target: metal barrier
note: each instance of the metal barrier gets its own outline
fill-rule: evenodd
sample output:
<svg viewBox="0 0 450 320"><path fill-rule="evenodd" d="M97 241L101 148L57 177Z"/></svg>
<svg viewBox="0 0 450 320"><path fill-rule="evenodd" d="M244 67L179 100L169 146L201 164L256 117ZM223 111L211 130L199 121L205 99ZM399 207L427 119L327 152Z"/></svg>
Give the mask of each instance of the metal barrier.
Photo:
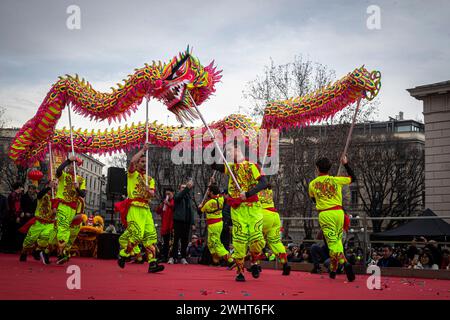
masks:
<svg viewBox="0 0 450 320"><path fill-rule="evenodd" d="M373 244L380 243L378 244L389 243L410 244L411 241L380 240L370 240L368 229L368 220L381 220L385 221L396 220L422 220L445 219L450 219L450 216L419 216L397 217L370 217L366 215L360 216L359 215L355 216L350 216L353 221L361 220L363 225L357 231L355 228L351 228L352 232L348 232L351 234L363 234L363 253L365 260L368 258L367 251L371 249ZM316 217L280 217L281 221L296 221L294 220L306 221L311 220L316 221L320 218ZM317 242L317 240L301 239L300 242ZM450 242L445 241L437 242L435 243L444 245L450 245ZM419 245L424 244L419 241L417 244Z"/></svg>

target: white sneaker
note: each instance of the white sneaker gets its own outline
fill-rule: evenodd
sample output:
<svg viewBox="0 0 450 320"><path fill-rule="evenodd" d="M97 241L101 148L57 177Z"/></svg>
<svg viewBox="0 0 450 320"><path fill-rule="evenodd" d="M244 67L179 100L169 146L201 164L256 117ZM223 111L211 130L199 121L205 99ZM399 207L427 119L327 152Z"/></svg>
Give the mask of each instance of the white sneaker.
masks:
<svg viewBox="0 0 450 320"><path fill-rule="evenodd" d="M174 260L172 257L170 259L169 257L168 264L174 264Z"/></svg>
<svg viewBox="0 0 450 320"><path fill-rule="evenodd" d="M187 265L188 263L186 259L184 258L181 259L181 264Z"/></svg>

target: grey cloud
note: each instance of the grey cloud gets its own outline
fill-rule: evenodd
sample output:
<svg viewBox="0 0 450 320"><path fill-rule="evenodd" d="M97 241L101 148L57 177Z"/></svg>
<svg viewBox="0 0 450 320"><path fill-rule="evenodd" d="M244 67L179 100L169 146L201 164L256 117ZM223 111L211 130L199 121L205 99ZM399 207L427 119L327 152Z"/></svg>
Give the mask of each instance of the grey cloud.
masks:
<svg viewBox="0 0 450 320"><path fill-rule="evenodd" d="M167 60L188 44L194 45L194 52L205 64L214 58L224 71L223 84L218 86L217 96L209 101L205 111L211 120L230 112L224 105L237 109L237 105L247 105L240 95L245 84L259 74L272 56L279 63L287 62L297 54L303 54L334 69L339 77L361 64L383 71L383 87L380 97L382 119L401 108L411 108L411 118L420 112L420 105L406 93L406 88L421 84L448 79L450 44L449 37L450 23L448 17L450 3L446 1L243 1L85 1L75 2L81 7L82 30L70 31L65 27L66 9L74 1L17 1L5 0L0 3L0 85L4 88L22 88L8 93L18 99L13 101L0 94L0 104L10 103L28 110L28 118L33 115L38 107L19 99L41 102L47 89L62 73L77 73L92 82L118 82L135 68L153 60ZM371 31L366 28L366 7L372 3L381 7L382 30ZM39 94L32 90L39 85Z"/></svg>

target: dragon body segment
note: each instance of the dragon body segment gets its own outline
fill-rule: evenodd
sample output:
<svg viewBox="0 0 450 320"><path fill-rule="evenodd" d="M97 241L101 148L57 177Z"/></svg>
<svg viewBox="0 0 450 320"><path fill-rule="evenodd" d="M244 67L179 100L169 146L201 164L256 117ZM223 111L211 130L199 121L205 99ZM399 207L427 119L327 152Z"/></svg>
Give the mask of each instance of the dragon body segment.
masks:
<svg viewBox="0 0 450 320"><path fill-rule="evenodd" d="M189 53L189 49L165 64L155 63L136 70L124 83L110 93L102 93L94 90L89 83L76 77L67 76L58 80L51 88L38 110L37 114L23 126L16 136L10 148L9 156L16 164L27 165L44 158L48 150L48 142L51 142L53 148L65 151L70 150L70 132L65 128L59 130L55 128L65 106L70 104L75 112L95 120L122 120L136 110L144 98L154 98L164 103L180 122L184 123L198 116L194 110L194 104L199 105L215 92L215 84L220 80L221 76L212 63L205 67ZM234 114L211 124L211 128L220 131L224 136L227 130L238 130L247 141L255 137L260 129L274 129L304 126L331 116L361 98L371 100L377 95L381 85L381 74L377 71L370 72L362 66L328 86L308 95L287 100L268 102L260 126L244 115ZM89 132L81 129L73 131L74 148L76 152L83 153L103 154L129 150L138 146L144 142L146 137L146 126L144 122L111 130ZM149 142L156 145L172 148L182 141L199 139L206 131L206 127L164 126L155 122L149 124ZM202 143L201 148L210 145L208 141Z"/></svg>

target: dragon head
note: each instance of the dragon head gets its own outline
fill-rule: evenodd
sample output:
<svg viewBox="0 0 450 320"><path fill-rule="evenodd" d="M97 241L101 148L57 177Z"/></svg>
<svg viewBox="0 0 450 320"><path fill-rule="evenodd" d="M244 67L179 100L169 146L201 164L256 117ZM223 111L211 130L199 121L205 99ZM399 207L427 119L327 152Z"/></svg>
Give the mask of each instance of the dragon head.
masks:
<svg viewBox="0 0 450 320"><path fill-rule="evenodd" d="M168 63L161 66L160 75L160 79L155 82L154 96L166 105L169 111L173 112L181 123L198 118L198 114L195 110L194 105L199 105L215 92L215 85L221 78L221 70L217 70L214 66L214 61L205 67L201 65L199 60L190 54L189 47L186 51L176 56Z"/></svg>
<svg viewBox="0 0 450 320"><path fill-rule="evenodd" d="M380 71L375 70L371 72L367 70L363 65L359 68L354 70L350 75L350 81L353 86L361 88L364 92L364 98L370 101L374 99L378 94L381 87L381 75Z"/></svg>

